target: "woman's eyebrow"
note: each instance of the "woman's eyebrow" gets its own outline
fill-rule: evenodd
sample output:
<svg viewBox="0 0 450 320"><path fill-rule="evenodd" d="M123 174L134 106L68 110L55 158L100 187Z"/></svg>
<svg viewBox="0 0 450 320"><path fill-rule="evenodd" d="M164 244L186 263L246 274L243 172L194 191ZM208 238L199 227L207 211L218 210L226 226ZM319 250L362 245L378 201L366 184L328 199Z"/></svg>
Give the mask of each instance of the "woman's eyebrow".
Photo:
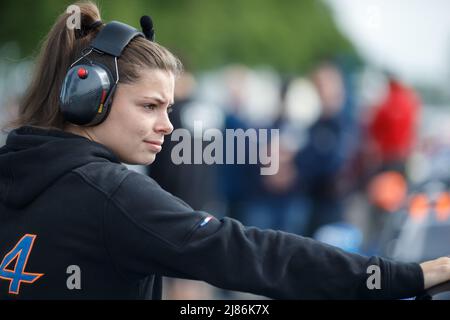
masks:
<svg viewBox="0 0 450 320"><path fill-rule="evenodd" d="M160 104L166 104L166 100L156 97L150 97L144 96L143 99L151 99L156 101ZM173 106L174 102L173 101L167 105L170 107Z"/></svg>

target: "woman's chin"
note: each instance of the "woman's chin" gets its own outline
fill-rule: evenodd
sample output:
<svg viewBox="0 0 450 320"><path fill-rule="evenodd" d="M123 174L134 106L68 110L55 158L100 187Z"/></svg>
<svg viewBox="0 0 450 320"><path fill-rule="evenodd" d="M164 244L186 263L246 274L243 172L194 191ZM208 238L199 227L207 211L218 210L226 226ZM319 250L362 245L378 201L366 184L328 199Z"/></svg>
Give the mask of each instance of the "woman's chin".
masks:
<svg viewBox="0 0 450 320"><path fill-rule="evenodd" d="M152 164L155 160L156 158L156 154L150 154L152 155L147 155L144 157L137 158L133 159L122 159L121 162L130 165L148 165Z"/></svg>
<svg viewBox="0 0 450 320"><path fill-rule="evenodd" d="M156 158L156 154L152 154L154 155L151 155L147 157L146 157L145 161L142 161L144 162L140 164L144 165L148 165L152 164L155 160Z"/></svg>

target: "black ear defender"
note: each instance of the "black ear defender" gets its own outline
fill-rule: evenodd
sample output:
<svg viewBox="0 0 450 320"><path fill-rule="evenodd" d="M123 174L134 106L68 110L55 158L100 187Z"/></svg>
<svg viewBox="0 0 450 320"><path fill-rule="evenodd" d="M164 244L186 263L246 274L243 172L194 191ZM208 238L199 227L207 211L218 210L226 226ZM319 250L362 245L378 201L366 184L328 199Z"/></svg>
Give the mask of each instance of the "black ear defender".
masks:
<svg viewBox="0 0 450 320"><path fill-rule="evenodd" d="M60 110L65 120L71 123L82 126L92 126L97 125L104 121L109 113L112 102L112 98L119 82L119 74L117 61L120 57L122 52L129 42L136 37L141 36L151 41L154 41L154 35L153 24L151 18L147 16L143 16L140 21L143 32L141 32L129 25L116 21L112 21L106 24L99 32L91 43L89 47L84 50L82 56L72 63L67 73L63 82L60 94ZM95 59L89 59L89 55L93 52L109 55L114 59L114 71L105 65L95 61ZM97 21L93 24L101 24L101 21Z"/></svg>

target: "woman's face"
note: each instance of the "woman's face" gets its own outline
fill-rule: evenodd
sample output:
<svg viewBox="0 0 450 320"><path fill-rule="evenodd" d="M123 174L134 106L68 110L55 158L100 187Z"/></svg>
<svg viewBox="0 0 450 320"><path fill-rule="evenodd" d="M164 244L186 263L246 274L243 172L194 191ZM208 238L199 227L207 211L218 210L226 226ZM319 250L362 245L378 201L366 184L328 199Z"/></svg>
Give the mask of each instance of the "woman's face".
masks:
<svg viewBox="0 0 450 320"><path fill-rule="evenodd" d="M110 112L106 120L97 126L84 128L90 138L104 145L114 152L123 163L147 165L153 162L157 153L161 150L161 146L164 140L164 136L170 134L174 129L169 119L168 114L173 103L175 79L173 73L162 70L143 69L141 73L141 78L137 83L129 84L119 84L116 90Z"/></svg>

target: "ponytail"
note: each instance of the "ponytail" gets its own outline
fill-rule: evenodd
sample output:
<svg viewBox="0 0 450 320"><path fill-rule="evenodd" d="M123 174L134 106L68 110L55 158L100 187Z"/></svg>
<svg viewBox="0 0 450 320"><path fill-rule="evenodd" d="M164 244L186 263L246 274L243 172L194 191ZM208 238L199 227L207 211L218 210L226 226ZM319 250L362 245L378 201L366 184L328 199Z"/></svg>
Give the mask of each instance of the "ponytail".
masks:
<svg viewBox="0 0 450 320"><path fill-rule="evenodd" d="M60 15L45 38L39 55L36 62L30 84L19 104L18 109L18 117L7 125L7 127L18 127L24 125L30 125L47 128L57 128L61 129L63 125L62 115L59 111L59 95L62 83L66 73L69 67L76 57L80 54L83 47L87 46L90 40L94 36L92 33L82 38L77 37L83 35L83 29L93 22L101 19L99 11L96 5L89 1L87 2L80 2L75 4L80 8L80 16L81 30L71 29L67 27L67 22L71 17L71 13L66 12Z"/></svg>

